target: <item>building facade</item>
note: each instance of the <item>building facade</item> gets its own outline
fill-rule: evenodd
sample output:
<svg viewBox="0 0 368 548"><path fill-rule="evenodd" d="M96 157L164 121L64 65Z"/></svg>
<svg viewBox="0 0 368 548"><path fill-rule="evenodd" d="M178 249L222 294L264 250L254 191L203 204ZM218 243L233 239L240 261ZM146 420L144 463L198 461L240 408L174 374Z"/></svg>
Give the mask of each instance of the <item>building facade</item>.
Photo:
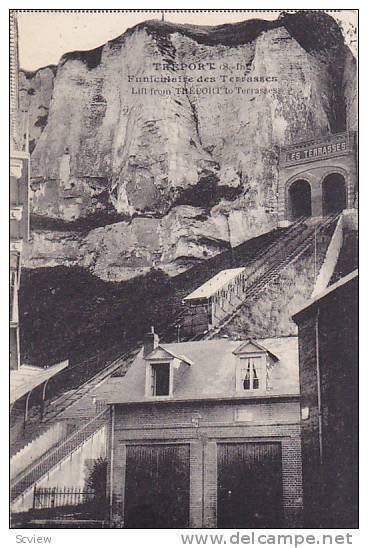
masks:
<svg viewBox="0 0 368 548"><path fill-rule="evenodd" d="M124 378L111 379L109 461L108 486L112 526L133 528L294 527L301 527L302 497L298 363L297 337L246 342L219 340L160 345L152 333L150 338Z"/></svg>
<svg viewBox="0 0 368 548"><path fill-rule="evenodd" d="M30 158L27 148L27 132L23 133L18 128L23 124L19 123L20 116L18 98L18 33L16 15L12 9L10 15L10 118L11 122L10 133L10 181L9 185L10 195L10 326L10 368L16 371L20 366L19 317L18 292L20 283L21 265L21 258L23 242L29 239L29 191L30 169Z"/></svg>
<svg viewBox="0 0 368 548"><path fill-rule="evenodd" d="M280 152L278 192L278 212L279 226L286 226L300 217L317 217L324 216L354 207L356 203L357 181L356 156L356 135L353 131L329 135L323 138L298 143L282 148Z"/></svg>
<svg viewBox="0 0 368 548"><path fill-rule="evenodd" d="M358 383L358 279L356 270L334 283L309 303L293 317L298 326L299 334L299 355L302 419L301 424L304 498L304 526L315 528L358 528L358 402L359 398Z"/></svg>

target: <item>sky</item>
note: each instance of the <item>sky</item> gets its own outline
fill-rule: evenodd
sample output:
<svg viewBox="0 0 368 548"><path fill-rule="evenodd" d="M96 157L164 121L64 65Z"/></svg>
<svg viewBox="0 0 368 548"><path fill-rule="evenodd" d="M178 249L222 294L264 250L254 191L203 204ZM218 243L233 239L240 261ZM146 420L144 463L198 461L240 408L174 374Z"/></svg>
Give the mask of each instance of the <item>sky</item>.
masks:
<svg viewBox="0 0 368 548"><path fill-rule="evenodd" d="M57 64L61 56L69 51L93 49L124 33L126 29L148 19L161 19L161 10L143 11L139 13L119 10L100 10L96 12L84 10L77 12L52 10L41 12L24 12L18 11L19 45L19 59L21 69L32 71L50 64ZM165 19L172 22L181 23L212 25L231 23L253 18L259 18L271 20L277 18L280 12L276 10L266 10L260 11L248 10L225 13L221 10L204 13L194 13L195 10L165 10ZM352 10L340 10L336 17L356 23L356 13Z"/></svg>

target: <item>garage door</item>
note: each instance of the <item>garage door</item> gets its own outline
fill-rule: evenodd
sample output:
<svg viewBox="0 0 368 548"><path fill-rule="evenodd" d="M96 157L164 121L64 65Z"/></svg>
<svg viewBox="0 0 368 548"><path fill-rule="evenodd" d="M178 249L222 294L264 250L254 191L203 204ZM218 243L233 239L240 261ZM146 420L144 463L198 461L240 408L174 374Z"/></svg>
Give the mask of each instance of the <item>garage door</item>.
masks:
<svg viewBox="0 0 368 548"><path fill-rule="evenodd" d="M125 526L129 528L183 528L189 526L189 445L164 444L166 445L136 445L127 447L124 515L125 513Z"/></svg>
<svg viewBox="0 0 368 548"><path fill-rule="evenodd" d="M251 443L226 443L218 445L218 489L217 512L217 526L223 528L277 528L282 527L282 480L281 443Z"/></svg>

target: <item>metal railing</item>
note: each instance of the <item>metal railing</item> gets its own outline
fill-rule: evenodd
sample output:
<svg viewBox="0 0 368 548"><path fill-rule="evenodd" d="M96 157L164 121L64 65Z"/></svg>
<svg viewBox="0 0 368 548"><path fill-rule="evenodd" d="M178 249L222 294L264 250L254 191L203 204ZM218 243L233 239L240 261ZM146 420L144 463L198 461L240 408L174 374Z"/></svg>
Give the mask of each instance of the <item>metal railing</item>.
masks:
<svg viewBox="0 0 368 548"><path fill-rule="evenodd" d="M44 488L35 486L33 493L33 509L39 509L72 506L79 506L91 501L95 498L95 494L93 490L90 489L69 487L58 487Z"/></svg>
<svg viewBox="0 0 368 548"><path fill-rule="evenodd" d="M37 482L49 474L52 469L59 465L81 446L101 428L105 425L108 416L108 412L105 408L102 412L86 423L79 429L62 440L59 445L48 452L36 463L25 470L14 479L11 483L11 501L13 501L30 489Z"/></svg>
<svg viewBox="0 0 368 548"><path fill-rule="evenodd" d="M47 406L43 414L41 424L38 418L36 424L28 423L28 429L23 433L22 437L17 439L11 443L10 452L12 457L25 447L29 443L38 438L49 426L48 424L58 415L71 405L98 382L111 374L120 367L122 362L129 359L129 356L136 350L134 349L123 353L119 352L117 357L111 361L107 361L106 357L111 350L99 353L75 365L69 366L58 373L48 381L47 392L47 396L45 395L45 401L52 398L52 404Z"/></svg>

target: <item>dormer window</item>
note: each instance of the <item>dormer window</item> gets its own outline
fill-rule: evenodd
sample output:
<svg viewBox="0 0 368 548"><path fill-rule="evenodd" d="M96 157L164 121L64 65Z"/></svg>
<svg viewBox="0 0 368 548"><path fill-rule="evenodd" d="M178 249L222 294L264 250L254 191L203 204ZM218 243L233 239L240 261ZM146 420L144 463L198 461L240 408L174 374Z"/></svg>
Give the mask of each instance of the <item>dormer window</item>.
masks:
<svg viewBox="0 0 368 548"><path fill-rule="evenodd" d="M236 375L236 392L239 394L255 393L260 394L264 393L268 387L268 371L271 366L278 361L277 357L269 351L263 347L256 341L249 340L238 347L233 353L237 356Z"/></svg>
<svg viewBox="0 0 368 548"><path fill-rule="evenodd" d="M170 363L155 363L151 365L151 396L170 396Z"/></svg>
<svg viewBox="0 0 368 548"><path fill-rule="evenodd" d="M147 398L162 399L168 399L173 397L176 389L181 381L183 375L192 362L184 356L175 354L167 348L159 344L155 334L152 333L147 335L143 352L143 356L146 363L145 386L145 395Z"/></svg>
<svg viewBox="0 0 368 548"><path fill-rule="evenodd" d="M256 390L260 388L260 380L262 373L262 357L261 356L257 357L251 357L241 358L241 362L240 379L241 385L244 390Z"/></svg>
<svg viewBox="0 0 368 548"><path fill-rule="evenodd" d="M249 354L245 353L238 356L236 379L236 392L245 394L252 392L259 393L266 390L267 382L267 354L261 352L257 353L253 352Z"/></svg>

